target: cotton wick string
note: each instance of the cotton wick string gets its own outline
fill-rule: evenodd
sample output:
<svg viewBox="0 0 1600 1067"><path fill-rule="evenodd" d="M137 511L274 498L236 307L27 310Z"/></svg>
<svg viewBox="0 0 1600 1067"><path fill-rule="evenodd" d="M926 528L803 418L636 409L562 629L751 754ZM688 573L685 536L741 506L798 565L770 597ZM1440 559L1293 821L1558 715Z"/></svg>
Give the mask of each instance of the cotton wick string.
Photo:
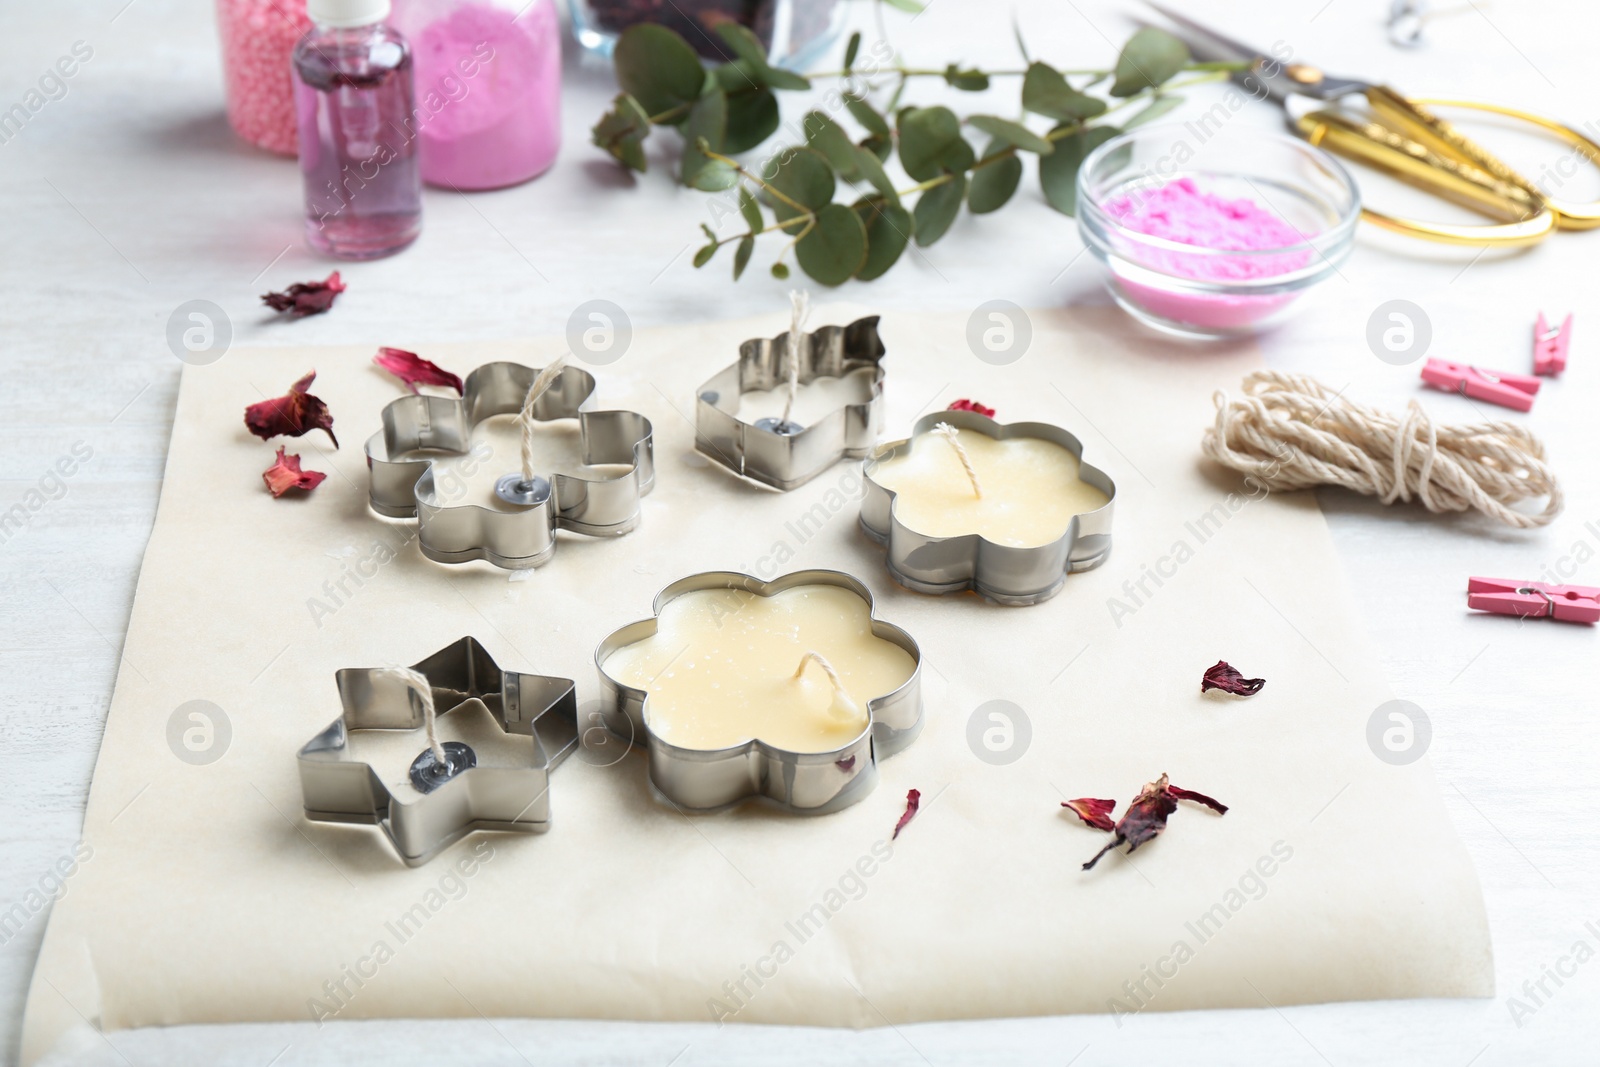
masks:
<svg viewBox="0 0 1600 1067"><path fill-rule="evenodd" d="M566 366L567 357L563 355L549 364L538 373L527 392L518 418L521 430L521 462L523 483L531 483L535 477L533 462L534 412L537 402L562 373Z"/></svg>
<svg viewBox="0 0 1600 1067"><path fill-rule="evenodd" d="M959 439L959 431L951 424L940 422L933 427L932 432L946 440L954 451L971 483L974 496L981 499L983 495L980 481L969 455Z"/></svg>
<svg viewBox="0 0 1600 1067"><path fill-rule="evenodd" d="M788 423L797 397L802 329L809 312L809 296L807 291L795 290L790 292L791 306L791 323L787 337L788 365L788 394L780 423Z"/></svg>
<svg viewBox="0 0 1600 1067"><path fill-rule="evenodd" d="M441 767L449 766L447 756L436 735L436 712L431 686L425 676L413 669L401 667L382 668L375 673L381 676L394 678L419 696L422 707L425 733L429 747L435 759Z"/></svg>
<svg viewBox="0 0 1600 1067"><path fill-rule="evenodd" d="M1267 490L1295 490L1328 483L1378 498L1385 504L1416 499L1431 512L1457 512L1474 509L1515 528L1548 525L1563 509L1563 495L1553 471L1546 465L1544 444L1523 427L1507 422L1438 426L1414 399L1402 417L1346 400L1311 377L1273 371L1256 371L1243 380L1243 396L1235 399L1220 391L1214 394L1217 418L1202 440L1202 451L1216 462L1249 475ZM1508 506L1523 499L1547 497L1543 512L1527 515Z"/></svg>
<svg viewBox="0 0 1600 1067"><path fill-rule="evenodd" d="M802 678L808 664L814 663L825 673L833 690L836 703L854 712L858 710L856 704L850 697L838 672L824 656L813 649L803 654L792 680L797 681Z"/></svg>

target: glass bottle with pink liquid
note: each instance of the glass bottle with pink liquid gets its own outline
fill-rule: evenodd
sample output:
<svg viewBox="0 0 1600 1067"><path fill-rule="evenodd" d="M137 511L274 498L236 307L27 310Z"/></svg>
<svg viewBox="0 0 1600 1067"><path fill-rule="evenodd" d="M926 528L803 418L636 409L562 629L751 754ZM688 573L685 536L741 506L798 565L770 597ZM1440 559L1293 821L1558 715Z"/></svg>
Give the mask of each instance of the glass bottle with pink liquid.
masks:
<svg viewBox="0 0 1600 1067"><path fill-rule="evenodd" d="M304 178L307 240L318 250L341 259L375 259L399 251L417 239L421 222L421 184L418 143L414 127L415 100L411 49L403 34L386 24L391 0L309 0L306 8L314 26L295 48L293 59L300 162Z"/></svg>

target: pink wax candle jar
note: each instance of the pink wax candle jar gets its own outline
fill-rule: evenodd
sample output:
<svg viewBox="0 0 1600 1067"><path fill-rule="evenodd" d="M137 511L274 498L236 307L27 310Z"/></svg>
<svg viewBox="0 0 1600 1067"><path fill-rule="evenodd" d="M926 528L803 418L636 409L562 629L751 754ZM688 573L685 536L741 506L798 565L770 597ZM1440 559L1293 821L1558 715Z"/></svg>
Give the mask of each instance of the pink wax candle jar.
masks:
<svg viewBox="0 0 1600 1067"><path fill-rule="evenodd" d="M436 186L461 190L493 189L524 182L544 172L554 163L560 143L561 26L552 0L397 0L394 21L413 44L417 106L408 125L419 141L423 181Z"/></svg>
<svg viewBox="0 0 1600 1067"><path fill-rule="evenodd" d="M1357 188L1344 168L1328 154L1298 139L1255 128L1236 128L1212 123L1144 127L1108 140L1085 159L1078 173L1077 225L1085 243L1104 267L1106 285L1116 302L1140 321L1169 333L1200 339L1250 335L1280 322L1298 306L1306 292L1336 270L1350 252L1360 207Z"/></svg>
<svg viewBox="0 0 1600 1067"><path fill-rule="evenodd" d="M292 157L297 153L296 124L291 58L295 45L311 25L306 12L306 0L217 0L216 14L220 39L228 119L235 132L244 140L263 148Z"/></svg>

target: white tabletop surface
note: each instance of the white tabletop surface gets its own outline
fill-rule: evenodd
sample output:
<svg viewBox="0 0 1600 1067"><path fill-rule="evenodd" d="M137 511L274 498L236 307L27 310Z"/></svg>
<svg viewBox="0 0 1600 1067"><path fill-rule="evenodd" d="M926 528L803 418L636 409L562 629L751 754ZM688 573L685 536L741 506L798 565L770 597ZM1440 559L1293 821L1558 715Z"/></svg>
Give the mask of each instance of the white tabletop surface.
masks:
<svg viewBox="0 0 1600 1067"><path fill-rule="evenodd" d="M267 320L257 294L329 270L300 240L297 168L236 141L223 118L215 23L205 0L10 1L0 35L0 109L17 101L78 40L94 55L0 152L0 374L0 512L21 501L78 441L94 458L0 545L4 819L0 819L0 911L23 898L76 842L135 584L158 498L180 367L164 340L168 317L181 302L204 297L227 309L237 344L399 344L559 333L577 304L598 297L619 303L637 327L744 315L781 308L786 287L758 269L732 285L725 260L699 272L689 262L708 201L655 172L633 184L588 145L587 130L612 91L608 69L568 60L564 155L552 173L524 187L470 198L430 190L421 242L395 259L345 268L350 289L332 314L290 324ZM1600 325L1589 315L1600 235L1562 235L1521 256L1478 256L1364 234L1315 307L1262 343L1271 366L1307 370L1369 402L1399 409L1416 391L1415 370L1380 363L1364 341L1369 314L1390 298L1414 300L1431 318L1435 354L1525 369L1534 312L1579 311L1571 372L1541 398L1532 419L1576 490L1553 528L1525 534L1322 494L1353 590L1395 693L1427 709L1434 727L1431 754L1446 802L1481 876L1493 934L1498 993L1494 1000L1363 1003L1249 1011L1050 1018L911 1026L870 1032L543 1021L286 1024L121 1032L87 1042L72 1063L336 1064L348 1061L518 1063L1077 1063L1469 1064L1592 1063L1600 1022L1600 963L1585 962L1534 1001L1523 990L1583 943L1600 950L1600 792L1592 766L1600 734L1593 684L1597 637L1588 628L1466 617L1461 599L1468 574L1527 576L1600 552L1600 496L1593 492L1598 420L1580 399L1600 396ZM1580 0L1443 4L1423 49L1402 52L1385 41L1385 0L1244 0L1192 9L1336 70L1382 77L1415 92L1507 100L1579 123L1600 122L1593 72L1600 8ZM988 219L963 216L943 242L898 266L889 278L833 294L890 311L965 311L996 297L1030 308L1106 301L1071 221L1046 208L1030 175L1015 203ZM961 60L1014 67L1007 4L937 0L918 20L886 14L894 43L922 66ZM1067 67L1103 65L1131 28L1126 9L1100 0L1017 0L1034 53ZM15 1058L25 991L46 921L40 913L0 945L0 1051ZM1440 396L1431 406L1452 421L1478 418L1467 402ZM1253 103L1231 122L1270 125L1277 112ZM1589 561L1576 580L1600 581L1600 563ZM1589 173L1562 191L1600 189ZM1014 112L1012 89L989 108ZM1372 833L1385 834L1385 812L1372 812ZM1514 1019L1510 995L1535 1009Z"/></svg>

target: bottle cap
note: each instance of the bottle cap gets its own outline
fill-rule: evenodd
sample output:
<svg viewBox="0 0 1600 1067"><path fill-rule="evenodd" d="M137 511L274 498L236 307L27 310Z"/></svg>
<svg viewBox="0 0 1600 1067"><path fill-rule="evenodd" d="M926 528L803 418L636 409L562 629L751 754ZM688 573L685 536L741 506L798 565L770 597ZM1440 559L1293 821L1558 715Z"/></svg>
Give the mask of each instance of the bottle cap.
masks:
<svg viewBox="0 0 1600 1067"><path fill-rule="evenodd" d="M313 23L334 28L352 28L379 23L387 19L391 11L391 0L307 0L307 14Z"/></svg>

